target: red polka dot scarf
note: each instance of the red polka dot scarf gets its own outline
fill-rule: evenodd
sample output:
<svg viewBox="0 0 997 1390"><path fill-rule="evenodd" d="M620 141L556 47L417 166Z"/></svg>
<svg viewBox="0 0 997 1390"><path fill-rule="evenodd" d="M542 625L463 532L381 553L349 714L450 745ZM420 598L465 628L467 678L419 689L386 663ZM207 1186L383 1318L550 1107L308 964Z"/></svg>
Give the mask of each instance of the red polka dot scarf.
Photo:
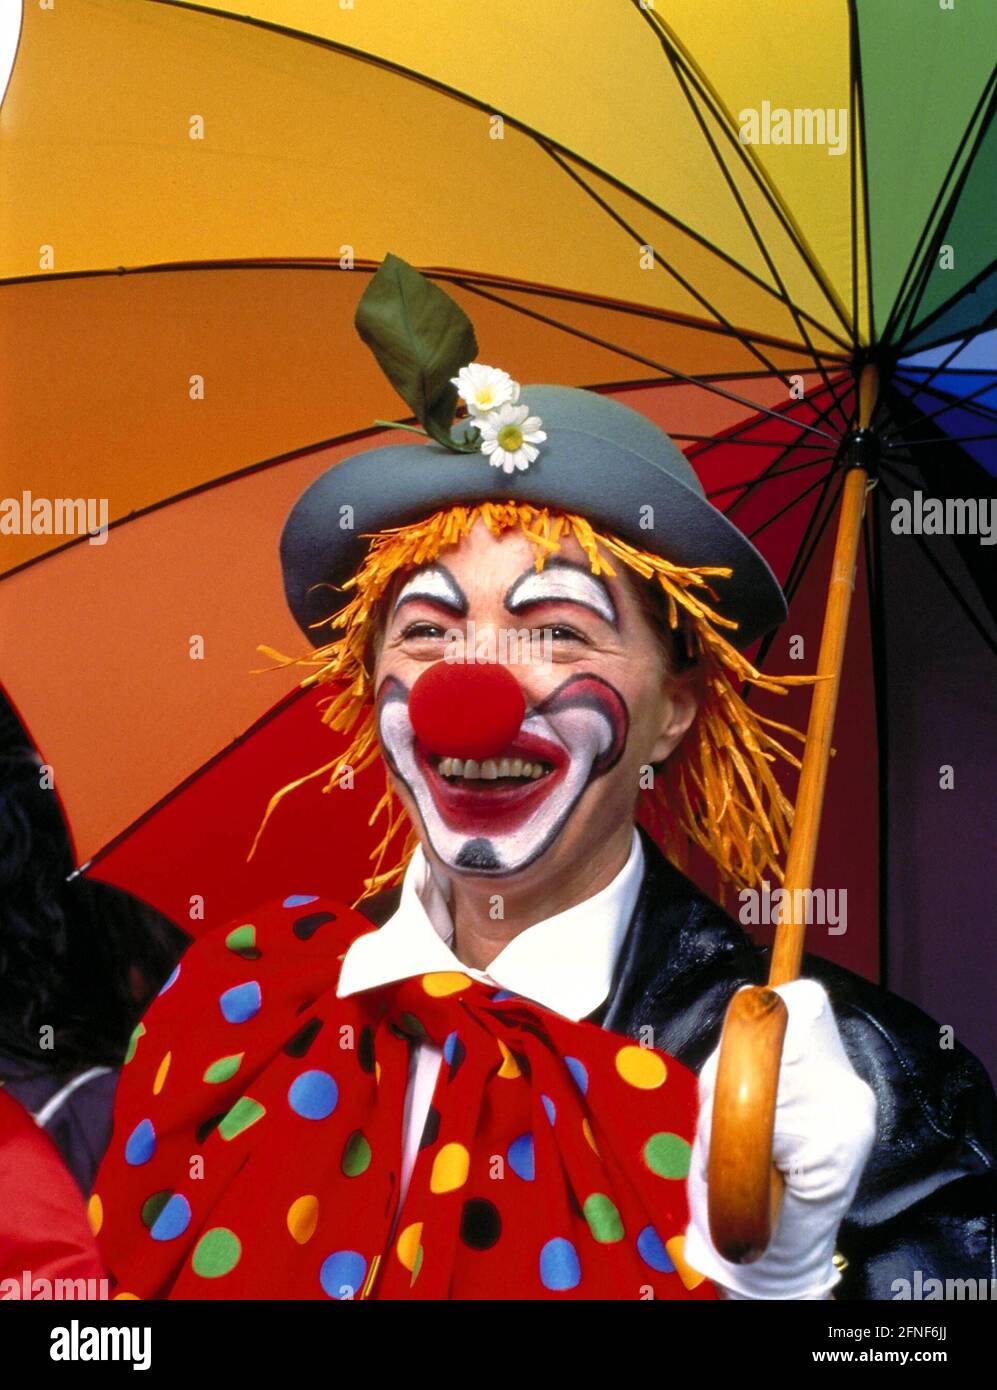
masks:
<svg viewBox="0 0 997 1390"><path fill-rule="evenodd" d="M120 1297L344 1299L714 1298L713 1286L685 1264L686 1177L697 1110L696 1077L673 1058L590 1024L572 1022L530 1001L453 973L434 973L339 1000L334 992L346 948L371 924L355 911L327 900L294 896L203 937L188 953L136 1032L119 1087L113 1138L91 1199L91 1218ZM411 1046L421 1038L440 1045L444 1058L408 1191L397 1213L403 1115Z"/></svg>

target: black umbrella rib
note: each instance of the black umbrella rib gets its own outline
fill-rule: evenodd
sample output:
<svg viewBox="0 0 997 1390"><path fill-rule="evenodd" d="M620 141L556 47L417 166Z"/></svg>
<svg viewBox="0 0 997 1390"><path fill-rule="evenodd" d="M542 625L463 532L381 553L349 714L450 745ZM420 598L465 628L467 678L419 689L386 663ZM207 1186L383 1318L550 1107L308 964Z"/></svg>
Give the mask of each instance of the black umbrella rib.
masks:
<svg viewBox="0 0 997 1390"><path fill-rule="evenodd" d="M755 357L773 375L782 376L775 364L765 356L745 331L737 327L699 290L668 261L660 257L655 250L655 262L663 267L687 293L691 296ZM648 245L648 239L640 234L617 210L613 208L573 170L566 163L548 143L537 141L541 146L568 176L572 178L589 197L639 245ZM769 287L767 292L775 299L782 301Z"/></svg>
<svg viewBox="0 0 997 1390"><path fill-rule="evenodd" d="M725 163L719 156L714 142L705 130L700 112L690 97L683 73L689 78L717 120L719 127L727 137L733 149L812 275L847 336L853 339L854 329L849 328L845 315L813 254L792 222L740 142L734 138L725 121L726 112L702 75L692 68L678 49L659 14L650 6L641 4L641 0L631 0L652 28L675 74L679 79L691 110L712 149L718 166L760 248L790 307L791 301L769 258L767 249L732 182Z"/></svg>
<svg viewBox="0 0 997 1390"><path fill-rule="evenodd" d="M947 356L934 366L919 387L923 390L930 389L937 376L948 368L954 360L965 348L968 342L997 323L997 310L985 319L983 323L971 334L960 335L954 344Z"/></svg>
<svg viewBox="0 0 997 1390"><path fill-rule="evenodd" d="M980 387L961 398L952 396L941 388L922 384L916 377L911 377L909 372L900 372L894 375L894 384L900 379L917 391L925 391L943 400L943 404L932 411L918 415L908 422L906 429L916 424L928 422L955 409L962 409L981 418L997 420L997 410L985 405L975 398L994 390L997 383L997 372L987 374L988 378Z"/></svg>
<svg viewBox="0 0 997 1390"><path fill-rule="evenodd" d="M900 285L883 337L887 341L895 324L905 320L900 339L908 333L934 267L934 257L950 224L980 148L987 134L997 106L997 79L992 76L984 88L953 155L928 214ZM966 157L950 193L946 191L978 121L972 150ZM931 252L923 255L933 223L936 230L930 234ZM935 222L942 204L947 197L948 205L943 215Z"/></svg>
<svg viewBox="0 0 997 1390"><path fill-rule="evenodd" d="M910 448L928 445L933 445L937 447L941 444L957 444L969 442L979 442L997 439L997 431L989 433L973 435L955 436L944 435L943 439L933 438L928 438L909 440L904 438L889 447L897 447Z"/></svg>
<svg viewBox="0 0 997 1390"><path fill-rule="evenodd" d="M787 606L791 606L797 591L834 513L841 488L841 474L829 470L823 480L823 488L812 510L784 586ZM777 627L769 632L761 643L754 664L761 669L779 631ZM829 489L837 478L840 482L831 503L825 508ZM749 686L741 698L748 700L753 689Z"/></svg>
<svg viewBox="0 0 997 1390"><path fill-rule="evenodd" d="M726 516L732 516L734 512L751 494L754 490L770 480L780 477L779 466L799 445L793 443L787 445L776 459L772 460L760 474L746 488L742 495L724 509ZM822 422L826 421L831 408L830 404L816 413L816 419ZM815 409L811 404L810 408Z"/></svg>
<svg viewBox="0 0 997 1390"><path fill-rule="evenodd" d="M757 246L781 292L781 297L793 318L799 332L823 379L825 388L833 393L823 361L818 355L808 332L768 249L725 163L696 103L692 99L686 80L685 73L669 45L664 50L701 132L711 151L723 178L743 217ZM798 246L801 255L819 285L827 292L815 262ZM747 166L754 172L751 162L747 160ZM846 428L847 423L841 411Z"/></svg>
<svg viewBox="0 0 997 1390"><path fill-rule="evenodd" d="M826 475L811 484L793 499L768 517L756 528L747 534L749 539L753 540L775 522L794 508L808 496L818 488L823 486L826 481ZM828 455L826 461L833 462L833 456Z"/></svg>
<svg viewBox="0 0 997 1390"><path fill-rule="evenodd" d="M912 537L918 545L925 557L957 602L961 610L977 631L993 654L997 656L997 644L966 600L956 584L921 535L914 533ZM883 472L892 475L906 487L910 486L909 480L905 479L888 464L882 463L881 468L880 484L891 501L900 500L881 477Z"/></svg>
<svg viewBox="0 0 997 1390"><path fill-rule="evenodd" d="M748 447L783 448L787 445L787 440L758 440L738 438L738 432L750 428L755 428L759 422L754 421L747 425L740 426L734 432L720 436L714 435L690 434L669 431L670 437L675 440L706 443L706 448L690 453L690 457L698 459L703 458L710 449L734 443L739 448ZM792 447L798 449L826 452L825 445L810 443L794 443Z"/></svg>
<svg viewBox="0 0 997 1390"><path fill-rule="evenodd" d="M754 411L815 434L833 443L838 443L833 435L796 421L792 418L700 378L691 376L637 352L620 346L575 326L566 324L550 316L511 302L458 276L451 276L452 282L477 295L574 336L682 381L692 384L748 407Z"/></svg>
<svg viewBox="0 0 997 1390"><path fill-rule="evenodd" d="M779 471L770 475L768 481L776 481L798 472L822 465L828 460L825 452L820 458L811 460ZM708 490L706 495L710 499L735 491L748 488L759 481L756 474L755 478L741 480L735 483L731 483L719 488Z"/></svg>
<svg viewBox="0 0 997 1390"><path fill-rule="evenodd" d="M920 340L932 325L943 320L953 307L972 294L988 279L997 273L997 259L988 263L949 298L917 325L915 337ZM981 323L971 327L954 330L955 336L965 342L988 330L994 323L994 314L990 313ZM953 341L953 330L945 330L940 337L921 342L920 346L905 348L912 354L921 354Z"/></svg>
<svg viewBox="0 0 997 1390"><path fill-rule="evenodd" d="M733 443L740 447L757 442L739 437L748 431L757 428L761 422L756 419L749 419L740 423L728 433L708 436L703 448L691 452L690 457L698 460L703 459L710 450ZM787 450L795 452L800 449L826 451L824 444L806 443L795 441L778 440L769 442L769 447L776 447L782 450L780 457L773 461L773 465L779 463L786 455ZM821 423L827 423L827 418L837 402L834 397L816 417ZM793 419L794 427L799 427L800 423L793 417L788 417ZM849 384L848 378L842 377L841 382ZM813 410L814 408L809 401L805 403ZM847 393L847 389L842 395L842 399Z"/></svg>

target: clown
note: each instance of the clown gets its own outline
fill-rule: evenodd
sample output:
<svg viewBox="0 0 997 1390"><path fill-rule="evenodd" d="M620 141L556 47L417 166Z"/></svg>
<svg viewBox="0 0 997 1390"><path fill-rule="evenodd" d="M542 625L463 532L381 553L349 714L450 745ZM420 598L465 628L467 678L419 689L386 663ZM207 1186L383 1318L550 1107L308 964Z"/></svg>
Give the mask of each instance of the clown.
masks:
<svg viewBox="0 0 997 1390"><path fill-rule="evenodd" d="M754 887L777 874L793 812L771 770L794 733L741 698L745 682L775 693L803 678L761 676L742 652L786 615L783 595L760 554L706 499L691 467L665 434L636 412L585 390L520 384L477 360L473 333L459 306L396 257L389 257L361 300L356 324L430 439L349 457L316 480L291 510L280 544L288 605L312 645L310 684L333 686L323 716L349 746L313 777L384 766L383 831L363 897L352 909L303 890L202 937L149 1015L121 1083L113 1141L93 1198L105 1256L122 1294L135 1297L470 1298L882 1298L912 1262L934 1274L984 1272L988 1235L987 1081L964 1050L946 1064L929 1055L925 1016L846 972L808 957L805 979L779 989L790 1010L773 1150L787 1190L771 1246L754 1264L729 1264L711 1243L706 1185L717 1040L727 1003L740 986L764 979L762 953L673 863L691 841L713 859L726 885Z"/></svg>

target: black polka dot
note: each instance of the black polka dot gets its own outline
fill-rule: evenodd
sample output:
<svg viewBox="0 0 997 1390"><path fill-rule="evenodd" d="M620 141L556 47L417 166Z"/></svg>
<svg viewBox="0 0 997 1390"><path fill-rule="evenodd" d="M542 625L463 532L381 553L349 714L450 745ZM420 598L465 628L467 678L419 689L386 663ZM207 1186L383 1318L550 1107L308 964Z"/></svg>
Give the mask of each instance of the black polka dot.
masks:
<svg viewBox="0 0 997 1390"><path fill-rule="evenodd" d="M375 1065L374 1038L373 1030L366 1024L361 1030L358 1042L357 1056L360 1067L366 1073L373 1073Z"/></svg>
<svg viewBox="0 0 997 1390"><path fill-rule="evenodd" d="M141 1210L141 1220L146 1227L151 1229L173 1194L172 1189L165 1189L150 1195L143 1204Z"/></svg>
<svg viewBox="0 0 997 1390"><path fill-rule="evenodd" d="M203 1142L217 1127L228 1112L227 1110L216 1114L205 1121L200 1125L196 1131L196 1139L199 1144Z"/></svg>
<svg viewBox="0 0 997 1390"><path fill-rule="evenodd" d="M323 925L336 920L336 914L328 912L317 912L297 918L293 925L293 933L300 940L309 940Z"/></svg>
<svg viewBox="0 0 997 1390"><path fill-rule="evenodd" d="M466 1047L458 1036L454 1041L451 1051L451 1056L448 1073L448 1081L452 1081L466 1057Z"/></svg>
<svg viewBox="0 0 997 1390"><path fill-rule="evenodd" d="M460 1231L461 1241L470 1248L477 1250L488 1250L496 1244L501 1234L501 1220L497 1209L494 1204L486 1199L474 1198L466 1201L463 1208Z"/></svg>
<svg viewBox="0 0 997 1390"><path fill-rule="evenodd" d="M428 1113L419 1145L420 1149L428 1147L435 1143L439 1135L440 1121L440 1112L435 1106L431 1106Z"/></svg>
<svg viewBox="0 0 997 1390"><path fill-rule="evenodd" d="M304 1025L284 1047L285 1054L296 1058L300 1058L305 1056L323 1026L322 1020L314 1017Z"/></svg>

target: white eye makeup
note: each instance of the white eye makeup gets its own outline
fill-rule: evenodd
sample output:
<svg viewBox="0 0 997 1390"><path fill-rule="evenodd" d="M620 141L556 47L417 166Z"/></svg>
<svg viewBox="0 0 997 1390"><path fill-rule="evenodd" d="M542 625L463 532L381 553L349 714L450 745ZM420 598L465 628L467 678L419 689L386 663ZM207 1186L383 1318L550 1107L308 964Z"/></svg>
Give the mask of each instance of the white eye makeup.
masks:
<svg viewBox="0 0 997 1390"><path fill-rule="evenodd" d="M532 569L517 579L506 594L505 607L513 613L542 602L567 602L592 611L614 628L619 628L615 606L606 586L587 570L568 562L555 563L548 561L540 573Z"/></svg>

